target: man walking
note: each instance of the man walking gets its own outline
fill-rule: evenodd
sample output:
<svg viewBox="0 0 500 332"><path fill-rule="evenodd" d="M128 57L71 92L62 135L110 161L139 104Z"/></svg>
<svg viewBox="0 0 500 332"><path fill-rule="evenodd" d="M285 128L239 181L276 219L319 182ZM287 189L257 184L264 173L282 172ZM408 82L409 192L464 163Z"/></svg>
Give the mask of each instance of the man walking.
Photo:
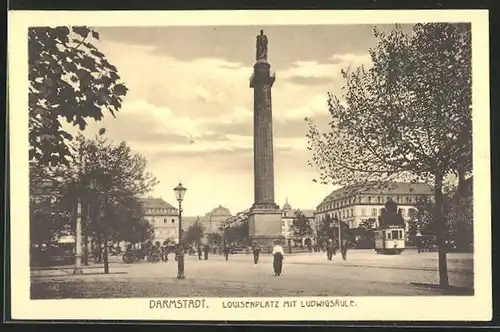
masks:
<svg viewBox="0 0 500 332"><path fill-rule="evenodd" d="M346 260L348 247L348 243L347 239L342 239L341 246L341 252L343 260Z"/></svg>
<svg viewBox="0 0 500 332"><path fill-rule="evenodd" d="M204 247L204 259L207 260L208 260L208 256L209 254L210 248L208 244L207 243Z"/></svg>
<svg viewBox="0 0 500 332"><path fill-rule="evenodd" d="M261 250L259 245L255 242L253 244L252 251L254 259L254 264L257 264L259 259L260 251Z"/></svg>
<svg viewBox="0 0 500 332"><path fill-rule="evenodd" d="M334 244L332 239L329 239L327 243L327 260L331 261L332 259L333 254L334 250Z"/></svg>
<svg viewBox="0 0 500 332"><path fill-rule="evenodd" d="M197 248L197 252L198 254L199 260L202 260L202 255L203 251L202 253L202 247L200 243Z"/></svg>
<svg viewBox="0 0 500 332"><path fill-rule="evenodd" d="M229 244L226 243L224 246L223 253L224 251L225 260L228 261L228 257L231 250Z"/></svg>

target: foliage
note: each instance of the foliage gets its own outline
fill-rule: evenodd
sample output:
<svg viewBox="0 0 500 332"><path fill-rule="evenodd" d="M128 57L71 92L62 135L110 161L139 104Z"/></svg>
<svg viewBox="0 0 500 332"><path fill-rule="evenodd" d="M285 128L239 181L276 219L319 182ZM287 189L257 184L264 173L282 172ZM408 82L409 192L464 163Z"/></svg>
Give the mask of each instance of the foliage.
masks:
<svg viewBox="0 0 500 332"><path fill-rule="evenodd" d="M473 245L473 214L472 197L461 196L456 186L452 197L445 196L444 212L447 220L447 232L446 240L454 243L459 250L469 250L472 243ZM435 205L431 199L421 197L415 206L416 208L410 214L408 236L413 237L419 233L422 235L435 235L434 213Z"/></svg>
<svg viewBox="0 0 500 332"><path fill-rule="evenodd" d="M30 184L29 188L30 198L30 242L33 244L45 244L57 239L61 235L71 233L71 229L68 226L72 217L71 212L65 209L61 204L62 198L62 194L66 173L64 167L55 167L51 166L45 167L39 167L36 163L30 162L29 167L29 180Z"/></svg>
<svg viewBox="0 0 500 332"><path fill-rule="evenodd" d="M434 218L433 213L435 206L434 202L428 197L421 197L417 199L417 203L413 206L416 207L410 211L410 217L408 221L408 230L407 234L409 238L413 237L420 233L422 235L435 235L434 222L433 223Z"/></svg>
<svg viewBox="0 0 500 332"><path fill-rule="evenodd" d="M249 229L248 220L247 220L240 222L235 225L232 225L224 229L224 239L225 241L230 243L243 241L247 239L249 235Z"/></svg>
<svg viewBox="0 0 500 332"><path fill-rule="evenodd" d="M309 125L309 147L313 155L310 164L319 169L321 182L342 185L360 184L372 181L379 182L403 180L425 181L434 185L436 206L434 210L439 251L440 286L448 287L446 253L444 247L446 225L443 210L443 180L447 174L456 173L461 178L472 169L471 64L471 37L470 24L431 23L415 25L411 35L405 34L398 25L388 36L375 28L375 36L378 40L378 45L369 51L372 63L370 68L360 67L353 71L341 71L345 83L343 97L329 94L328 103L331 116L330 131L322 134L309 118L305 118Z"/></svg>
<svg viewBox="0 0 500 332"><path fill-rule="evenodd" d="M213 244L222 244L222 235L218 233L209 233L207 239L208 239L208 243Z"/></svg>
<svg viewBox="0 0 500 332"><path fill-rule="evenodd" d="M360 222L359 227L368 230L372 230L376 228L377 224L377 219L373 218L367 218L369 219L365 219Z"/></svg>
<svg viewBox="0 0 500 332"><path fill-rule="evenodd" d="M474 242L473 234L473 202L472 197L464 197L458 194L450 203L448 218L449 222L450 234L451 239L459 250L470 250Z"/></svg>
<svg viewBox="0 0 500 332"><path fill-rule="evenodd" d="M102 137L87 139L80 134L73 143L74 150L78 152L69 166L65 167L67 176L62 193L61 205L67 211L75 211L77 199L81 200L84 210L88 214L88 218L83 218L82 227L84 234L99 239L106 235L108 240L121 241L139 242L151 239L153 235L152 226L144 218L143 204L141 197L150 192L157 183L156 179L146 171L146 161L144 157L133 152L124 142L115 144Z"/></svg>
<svg viewBox="0 0 500 332"><path fill-rule="evenodd" d="M87 124L86 119L102 120L103 114L103 109L107 109L113 116L122 106L122 97L126 95L127 89L120 79L115 66L108 62L104 54L96 48L95 44L99 39L99 32L84 26L60 26L55 28L47 27L33 27L28 30L29 76L29 124L30 160L36 161L42 165L68 163L71 156L71 152L67 142L72 140L73 136L61 127L61 120L65 120L69 123L84 130Z"/></svg>
<svg viewBox="0 0 500 332"><path fill-rule="evenodd" d="M204 228L198 218L195 223L189 226L186 232L184 240L185 243L194 243L197 245L201 244L201 241L203 237L204 233Z"/></svg>
<svg viewBox="0 0 500 332"><path fill-rule="evenodd" d="M320 222L317 231L317 235L318 241L319 243L323 243L327 241L329 239L334 239L335 235L334 234L334 230L331 226L335 221L327 214Z"/></svg>
<svg viewBox="0 0 500 332"><path fill-rule="evenodd" d="M313 230L310 224L310 220L300 211L295 211L295 215L293 220L292 223L292 228L294 237L301 238L314 235L313 234Z"/></svg>

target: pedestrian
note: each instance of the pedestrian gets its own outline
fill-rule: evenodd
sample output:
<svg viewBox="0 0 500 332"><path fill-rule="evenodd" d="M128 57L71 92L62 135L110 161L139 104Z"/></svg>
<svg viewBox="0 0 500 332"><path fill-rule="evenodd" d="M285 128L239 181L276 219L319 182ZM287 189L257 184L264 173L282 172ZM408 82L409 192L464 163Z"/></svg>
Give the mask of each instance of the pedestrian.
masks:
<svg viewBox="0 0 500 332"><path fill-rule="evenodd" d="M346 260L348 247L348 243L347 239L342 239L341 246L341 252L343 260Z"/></svg>
<svg viewBox="0 0 500 332"><path fill-rule="evenodd" d="M422 239L417 238L416 241L417 252L418 254L422 253L423 249L423 243Z"/></svg>
<svg viewBox="0 0 500 332"><path fill-rule="evenodd" d="M204 260L208 260L209 250L210 252L210 247L207 243L204 247Z"/></svg>
<svg viewBox="0 0 500 332"><path fill-rule="evenodd" d="M230 246L226 243L224 246L224 249L223 250L226 261L228 261L228 257L231 250Z"/></svg>
<svg viewBox="0 0 500 332"><path fill-rule="evenodd" d="M282 272L282 267L284 258L284 254L283 247L281 246L279 241L276 241L274 246L272 250L273 260L273 265L275 276L280 276Z"/></svg>
<svg viewBox="0 0 500 332"><path fill-rule="evenodd" d="M254 259L254 264L257 264L258 262L261 248L260 247L256 242L254 242L252 247L252 251Z"/></svg>
<svg viewBox="0 0 500 332"><path fill-rule="evenodd" d="M165 262L169 261L168 260L168 241L166 240L164 240L162 244L161 251L161 260Z"/></svg>
<svg viewBox="0 0 500 332"><path fill-rule="evenodd" d="M327 243L327 260L331 261L332 259L333 254L334 250L334 244L332 239L329 239Z"/></svg>
<svg viewBox="0 0 500 332"><path fill-rule="evenodd" d="M201 244L199 244L197 248L197 251L199 260L202 260L202 254L203 252Z"/></svg>

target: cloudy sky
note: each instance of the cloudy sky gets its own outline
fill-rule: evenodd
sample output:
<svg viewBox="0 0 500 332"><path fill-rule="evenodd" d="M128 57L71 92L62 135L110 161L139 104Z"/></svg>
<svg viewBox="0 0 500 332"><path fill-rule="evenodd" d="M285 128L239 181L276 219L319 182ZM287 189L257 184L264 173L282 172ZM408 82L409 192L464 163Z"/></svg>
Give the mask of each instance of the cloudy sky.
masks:
<svg viewBox="0 0 500 332"><path fill-rule="evenodd" d="M275 202L282 206L287 196L293 208L312 209L334 188L312 182L318 173L306 164L310 156L306 149L306 126L303 117L310 116L318 123L328 123L327 92L341 93L340 69L369 63L368 49L376 45L372 25L333 26L303 26L171 27L117 27L97 28L102 39L97 46L118 69L119 73L129 89L121 110L114 119L108 112L100 124L90 124L84 135L94 135L100 126L106 127L108 137L115 141L127 141L132 148L148 159L148 169L160 182L152 194L175 204L173 188L180 180L187 188L184 211L188 215L201 215L219 205L229 208L233 214L250 207L253 202L253 151L252 124L253 92L249 87L249 79L255 59L255 37L262 27L269 38L268 59L277 78L272 90L275 163ZM393 26L378 26L386 31Z"/></svg>

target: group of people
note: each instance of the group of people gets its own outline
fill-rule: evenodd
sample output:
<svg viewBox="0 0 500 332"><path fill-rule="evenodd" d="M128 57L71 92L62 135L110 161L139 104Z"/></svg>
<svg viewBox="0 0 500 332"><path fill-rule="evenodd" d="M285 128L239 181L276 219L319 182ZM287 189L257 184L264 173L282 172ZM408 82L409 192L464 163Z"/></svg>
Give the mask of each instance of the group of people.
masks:
<svg viewBox="0 0 500 332"><path fill-rule="evenodd" d="M207 244L206 243L203 247L201 244L197 247L197 251L199 260L202 260L202 255L204 258L204 260L208 260L209 255L210 251L210 246Z"/></svg>
<svg viewBox="0 0 500 332"><path fill-rule="evenodd" d="M284 251L279 241L276 241L271 253L273 256L273 267L275 276L280 276L282 272L282 269L284 257ZM208 244L203 246L199 245L197 249L198 255L199 260L202 260L202 256L204 256L204 260L208 260L208 255L210 251L210 248ZM252 250L254 264L258 264L261 251L261 247L255 242L252 243L251 252ZM231 248L230 244L226 243L222 246L222 251L225 257L226 262L227 261L231 252Z"/></svg>
<svg viewBox="0 0 500 332"><path fill-rule="evenodd" d="M327 260L332 261L332 257L337 254L336 253L339 248L341 253L343 261L347 259L348 242L347 239L342 239L342 240L340 244L340 249L338 243L339 242L335 242L331 239L329 239L326 244Z"/></svg>

